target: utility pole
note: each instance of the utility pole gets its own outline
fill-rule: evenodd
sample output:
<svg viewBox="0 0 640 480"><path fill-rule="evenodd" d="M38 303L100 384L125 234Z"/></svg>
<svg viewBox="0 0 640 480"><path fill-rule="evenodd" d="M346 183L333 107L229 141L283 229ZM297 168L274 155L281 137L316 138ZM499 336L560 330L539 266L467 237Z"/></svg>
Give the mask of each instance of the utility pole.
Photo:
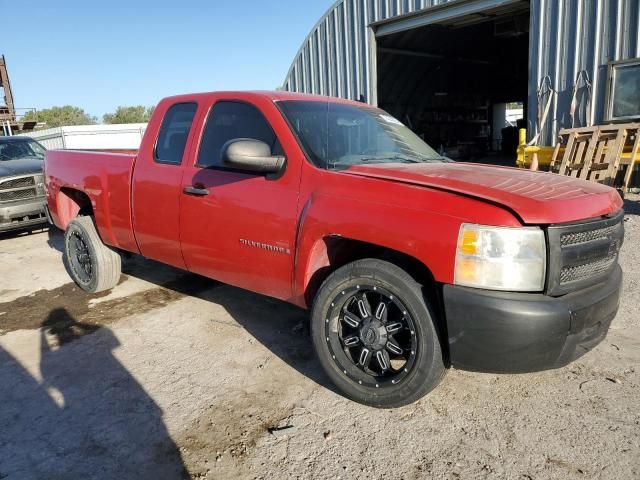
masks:
<svg viewBox="0 0 640 480"><path fill-rule="evenodd" d="M17 121L16 111L5 58L3 55L0 55L0 124L5 135L10 135L15 131L20 131L31 130L36 126L36 121L26 122Z"/></svg>
<svg viewBox="0 0 640 480"><path fill-rule="evenodd" d="M0 122L4 127L7 122L12 123L16 123L16 118L12 92L9 80L8 72L5 59L3 55L0 55L0 88L2 91L3 95L0 99L4 101L0 103Z"/></svg>

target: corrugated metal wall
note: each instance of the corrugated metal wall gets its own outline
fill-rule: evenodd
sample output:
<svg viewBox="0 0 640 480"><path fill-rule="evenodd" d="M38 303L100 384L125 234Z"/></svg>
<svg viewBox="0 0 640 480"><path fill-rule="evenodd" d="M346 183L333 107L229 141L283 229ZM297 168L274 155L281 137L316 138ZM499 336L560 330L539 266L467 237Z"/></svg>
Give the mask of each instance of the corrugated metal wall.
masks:
<svg viewBox="0 0 640 480"><path fill-rule="evenodd" d="M358 100L362 95L369 103L375 103L375 70L372 33L368 26L372 23L425 9L445 3L451 0L339 0L334 4L313 29L297 54L283 85L285 90L334 96Z"/></svg>
<svg viewBox="0 0 640 480"><path fill-rule="evenodd" d="M590 104L590 115L595 124L604 121L607 81L607 64L612 61L640 57L640 2L636 0L535 0L531 2L530 69L529 104L533 106L529 113L529 123L535 123L537 112L536 89L545 75L549 76L558 94L553 104L549 122L541 138L541 144L552 145L559 128L572 126L569 111L574 83L579 72L583 70L587 73L592 85L592 100ZM587 116L584 110L587 105L586 99L581 96L581 112L576 126L584 126ZM580 95L587 93L581 88Z"/></svg>
<svg viewBox="0 0 640 480"><path fill-rule="evenodd" d="M528 121L530 138L534 135L538 109L536 91L542 79L547 75L558 94L553 103L548 122L541 138L541 144L552 145L558 129L572 125L569 112L574 82L579 71L585 70L592 84L591 118L597 123L603 120L606 92L607 62L640 56L640 0L531 0L529 107ZM451 0L339 0L316 25L300 49L283 84L285 90L320 94L355 99L363 98L370 103L376 103L375 38L369 24L448 3ZM586 89L580 89L577 96L580 103L576 124L581 125L586 121ZM456 0L458 5L465 0Z"/></svg>

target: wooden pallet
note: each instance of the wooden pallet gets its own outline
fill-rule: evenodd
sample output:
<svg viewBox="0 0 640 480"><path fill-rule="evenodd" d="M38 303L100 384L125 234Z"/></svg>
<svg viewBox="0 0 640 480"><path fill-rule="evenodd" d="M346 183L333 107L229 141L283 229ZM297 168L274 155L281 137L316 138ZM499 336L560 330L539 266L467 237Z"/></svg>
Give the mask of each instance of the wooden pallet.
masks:
<svg viewBox="0 0 640 480"><path fill-rule="evenodd" d="M630 124L606 125L566 129L560 130L559 141L556 145L550 165L550 171L565 175L588 180L627 190L633 169L634 160L639 153L640 141L640 123L628 123ZM619 171L624 165L626 169L622 185L616 185L616 178ZM629 158L622 158L622 154L625 147L630 147L631 153ZM564 145L564 152L560 151Z"/></svg>

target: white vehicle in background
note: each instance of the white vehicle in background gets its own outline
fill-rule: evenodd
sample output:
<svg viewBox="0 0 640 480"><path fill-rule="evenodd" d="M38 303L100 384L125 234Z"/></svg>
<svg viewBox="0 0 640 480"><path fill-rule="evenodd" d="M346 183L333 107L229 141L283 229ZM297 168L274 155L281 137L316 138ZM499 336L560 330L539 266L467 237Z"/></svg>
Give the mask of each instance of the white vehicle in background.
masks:
<svg viewBox="0 0 640 480"><path fill-rule="evenodd" d="M27 136L36 140L48 149L93 150L116 151L132 151L138 149L143 135L147 127L146 123L128 124L87 125L75 126L66 126L34 131L18 136Z"/></svg>

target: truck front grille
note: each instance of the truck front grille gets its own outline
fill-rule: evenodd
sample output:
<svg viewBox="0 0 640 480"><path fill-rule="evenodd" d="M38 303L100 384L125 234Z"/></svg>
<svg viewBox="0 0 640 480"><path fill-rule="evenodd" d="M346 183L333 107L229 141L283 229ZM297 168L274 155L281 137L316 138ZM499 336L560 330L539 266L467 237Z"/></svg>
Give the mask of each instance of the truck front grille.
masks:
<svg viewBox="0 0 640 480"><path fill-rule="evenodd" d="M600 228L594 230L571 233L565 233L561 235L561 243L562 247L589 242L600 239L605 239L613 234L619 227L618 225L608 227Z"/></svg>
<svg viewBox="0 0 640 480"><path fill-rule="evenodd" d="M552 295L560 295L596 284L604 279L617 265L619 251L622 245L624 236L624 228L623 223L624 213L621 211L616 214L606 218L580 223L549 226L548 231L550 255L549 262L547 292Z"/></svg>
<svg viewBox="0 0 640 480"><path fill-rule="evenodd" d="M31 188L29 189L24 189L5 192L0 191L0 202L7 202L32 198L34 198L38 195L35 188Z"/></svg>
<svg viewBox="0 0 640 480"><path fill-rule="evenodd" d="M0 182L0 190L10 189L17 188L35 186L35 178L32 176L28 177L16 178L2 182Z"/></svg>
<svg viewBox="0 0 640 480"><path fill-rule="evenodd" d="M585 279L602 274L603 272L607 272L616 261L617 259L617 255L611 255L599 260L584 264L562 268L560 276L560 284L563 285L576 281Z"/></svg>
<svg viewBox="0 0 640 480"><path fill-rule="evenodd" d="M0 180L0 203L9 202L34 198L39 197L39 189L43 189L38 183L36 176L32 175L31 176L27 176L9 179L4 181Z"/></svg>

